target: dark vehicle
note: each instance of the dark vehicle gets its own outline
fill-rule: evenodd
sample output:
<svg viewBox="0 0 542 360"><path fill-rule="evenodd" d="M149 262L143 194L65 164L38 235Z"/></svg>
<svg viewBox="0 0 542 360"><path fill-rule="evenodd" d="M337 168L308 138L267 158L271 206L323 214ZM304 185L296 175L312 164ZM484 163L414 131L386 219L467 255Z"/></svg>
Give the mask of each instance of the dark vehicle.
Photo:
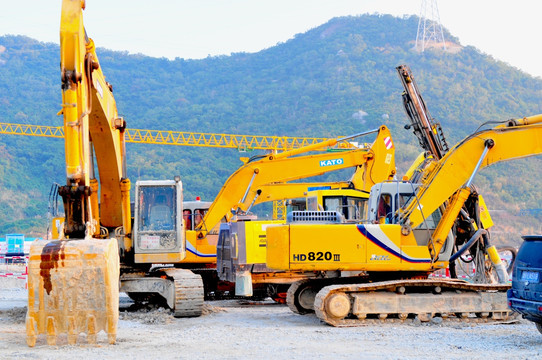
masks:
<svg viewBox="0 0 542 360"><path fill-rule="evenodd" d="M515 261L512 280L512 287L508 292L508 304L511 309L520 313L526 319L535 323L539 332L542 333L542 235L535 235L531 236L523 236L524 241L519 250Z"/></svg>

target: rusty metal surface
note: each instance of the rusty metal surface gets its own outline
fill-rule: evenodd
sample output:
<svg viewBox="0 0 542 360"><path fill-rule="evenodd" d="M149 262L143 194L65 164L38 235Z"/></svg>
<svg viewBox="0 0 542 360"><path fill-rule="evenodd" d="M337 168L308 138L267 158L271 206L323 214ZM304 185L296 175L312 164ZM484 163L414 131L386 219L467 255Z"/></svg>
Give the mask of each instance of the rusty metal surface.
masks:
<svg viewBox="0 0 542 360"><path fill-rule="evenodd" d="M332 326L360 326L372 321L387 322L407 322L418 321L425 322L437 317L439 321L485 322L500 322L512 320L516 317L508 308L506 296L506 292L511 286L507 284L472 284L462 280L450 279L429 279L425 280L402 280L360 284L334 285L325 287L315 296L314 309L317 316L323 321Z"/></svg>
<svg viewBox="0 0 542 360"><path fill-rule="evenodd" d="M40 334L47 334L47 344L55 345L59 334L68 334L68 344L75 344L80 333L86 333L88 343L96 343L96 334L102 330L106 332L110 343L115 343L118 317L119 291L118 285L119 271L118 245L115 239L86 239L82 240L36 241L31 245L28 267L28 309L26 320L27 343L31 347L35 345Z"/></svg>

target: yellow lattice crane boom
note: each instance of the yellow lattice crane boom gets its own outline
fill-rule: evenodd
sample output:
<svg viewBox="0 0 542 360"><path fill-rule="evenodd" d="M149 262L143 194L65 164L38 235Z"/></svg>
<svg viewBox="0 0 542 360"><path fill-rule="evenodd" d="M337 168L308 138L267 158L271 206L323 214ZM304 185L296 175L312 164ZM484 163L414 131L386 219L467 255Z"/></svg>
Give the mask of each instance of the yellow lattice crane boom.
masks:
<svg viewBox="0 0 542 360"><path fill-rule="evenodd" d="M324 138L296 137L253 135L219 134L211 133L153 130L137 129L126 129L125 134L125 141L128 143L138 143L204 147L227 148L235 148L241 150L269 150L284 151L294 149L321 142L328 139ZM64 138L64 130L62 126L49 126L25 124L5 123L0 123L0 134L18 135L44 137L57 138Z"/></svg>
<svg viewBox="0 0 542 360"><path fill-rule="evenodd" d="M261 150L284 151L295 149L327 140L327 138L295 137L255 135L225 134L175 131L138 129L125 129L125 141L128 143L139 143L165 145L223 148L233 148L241 151L254 150ZM0 134L31 136L55 138L64 139L64 130L62 126L49 126L29 124L5 123L0 122ZM273 218L283 218L285 214L285 206L283 201L274 202L273 209Z"/></svg>

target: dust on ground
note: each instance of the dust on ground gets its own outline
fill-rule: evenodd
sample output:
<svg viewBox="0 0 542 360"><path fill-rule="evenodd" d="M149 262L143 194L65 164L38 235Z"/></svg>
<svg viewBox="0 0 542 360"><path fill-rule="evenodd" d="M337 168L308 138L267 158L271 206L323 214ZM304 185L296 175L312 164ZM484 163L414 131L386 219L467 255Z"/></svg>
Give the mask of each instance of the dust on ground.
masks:
<svg viewBox="0 0 542 360"><path fill-rule="evenodd" d="M27 310L27 307L15 307L10 309L4 310L0 310L0 321L4 322L20 323L24 323Z"/></svg>
<svg viewBox="0 0 542 360"><path fill-rule="evenodd" d="M172 314L171 310L151 304L145 304L141 305L131 304L129 307L122 309L119 314L119 320L136 321L145 324L171 324L175 319ZM225 311L225 308L211 305L209 303L205 303L202 312L203 316L218 312ZM25 312L26 308L24 308Z"/></svg>
<svg viewBox="0 0 542 360"><path fill-rule="evenodd" d="M114 359L236 359L242 358L259 359L279 358L304 360L308 358L325 359L462 359L479 359L542 358L542 336L531 322L522 320L514 324L478 324L448 323L370 324L360 327L335 328L322 324L314 315L304 316L294 314L284 305L276 304L270 300L258 302L250 302L238 300L226 300L206 302L204 315L198 318L174 318L169 310L161 308L130 308L132 304L128 297L121 295L121 307L116 344L108 345L105 333L98 334L98 344L88 345L83 333L79 336L77 345L68 345L65 337L59 336L58 346L47 346L44 335L40 336L34 349L26 346L25 319L27 296L25 288L14 288L0 277L0 358L19 359L53 359L58 360L79 358Z"/></svg>

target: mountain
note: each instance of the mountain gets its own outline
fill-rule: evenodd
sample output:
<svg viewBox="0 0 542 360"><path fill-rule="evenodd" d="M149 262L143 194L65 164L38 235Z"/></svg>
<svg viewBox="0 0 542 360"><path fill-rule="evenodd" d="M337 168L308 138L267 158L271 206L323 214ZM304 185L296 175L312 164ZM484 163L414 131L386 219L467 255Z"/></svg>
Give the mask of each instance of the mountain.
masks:
<svg viewBox="0 0 542 360"><path fill-rule="evenodd" d="M362 15L337 18L277 45L256 53L237 53L198 60L155 58L98 48L97 52L104 74L113 86L119 112L132 128L221 133L327 137L353 134L385 124L391 129L397 149L399 175L405 170L420 150L414 136L402 127L408 122L402 107L402 87L395 69L399 64L409 64L431 113L441 123L450 144L455 143L487 121L498 121L542 113L542 79L533 77L470 46L464 47L446 30L445 35L453 52L432 48L422 53L413 50L418 18L414 16L399 18L388 15ZM54 139L0 135L0 234L8 232L44 232L50 184L65 183L63 141ZM0 122L51 125L61 126L62 118L57 116L61 103L58 45L40 42L21 36L2 36L0 40ZM186 198L213 199L226 179L240 164L237 150L225 150L128 144L128 171L133 183L138 179L171 178L179 173L183 180ZM484 169L475 180L497 220L507 224L496 230L499 237L513 242L519 232L540 231L536 209L542 209L542 177L535 172L541 168L541 158L530 158ZM99 47L101 39L93 39Z"/></svg>

